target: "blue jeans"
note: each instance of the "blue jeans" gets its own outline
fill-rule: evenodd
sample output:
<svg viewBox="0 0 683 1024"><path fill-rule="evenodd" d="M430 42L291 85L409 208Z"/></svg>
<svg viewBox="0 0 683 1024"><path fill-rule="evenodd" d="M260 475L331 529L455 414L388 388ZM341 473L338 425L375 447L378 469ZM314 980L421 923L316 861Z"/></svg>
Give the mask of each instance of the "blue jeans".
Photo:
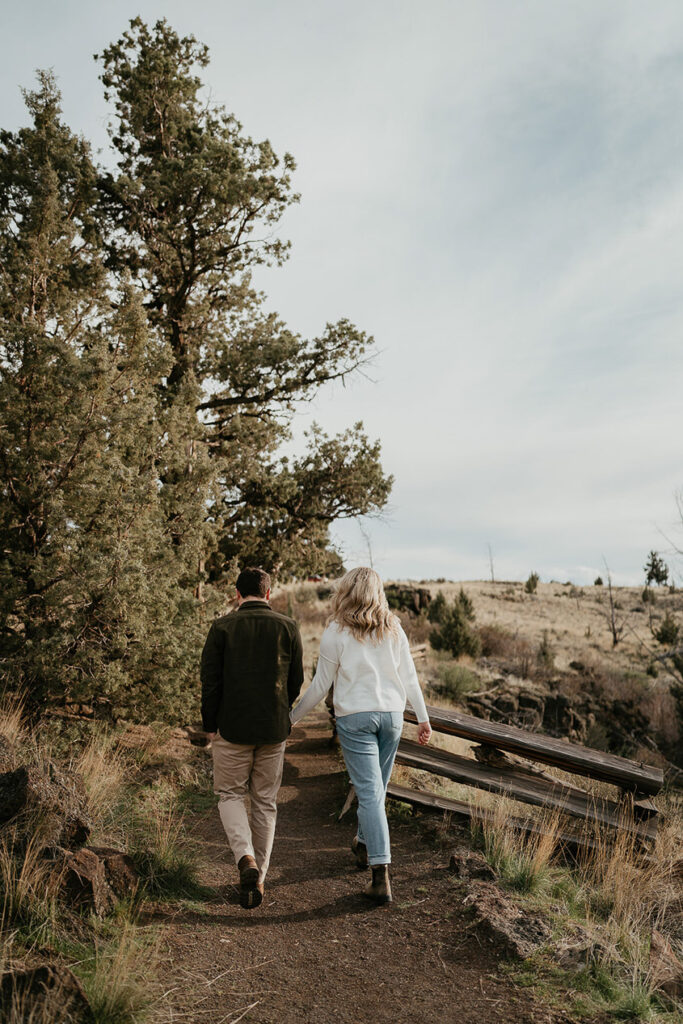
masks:
<svg viewBox="0 0 683 1024"><path fill-rule="evenodd" d="M386 792L403 726L403 715L399 712L360 712L336 718L336 723L340 742L351 782L355 788L358 801L358 839L366 845L370 865L387 864L391 862L389 832L385 808Z"/></svg>

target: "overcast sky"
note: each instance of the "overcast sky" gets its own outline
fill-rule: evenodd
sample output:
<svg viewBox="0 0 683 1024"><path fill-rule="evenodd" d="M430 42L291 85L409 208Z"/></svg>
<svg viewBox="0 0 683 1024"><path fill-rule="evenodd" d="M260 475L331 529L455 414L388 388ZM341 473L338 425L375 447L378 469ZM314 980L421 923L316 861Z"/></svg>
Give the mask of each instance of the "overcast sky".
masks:
<svg viewBox="0 0 683 1024"><path fill-rule="evenodd" d="M65 120L104 148L107 112L92 55L120 35L131 16L166 17L176 29L210 44L212 62L205 75L212 97L237 115L249 134L295 156L301 203L286 214L281 232L294 246L286 267L261 273L257 281L292 328L311 335L343 315L374 335L378 352L369 379L327 390L298 416L297 435L314 420L334 433L362 418L370 435L382 439L385 466L396 478L385 520L366 522L374 564L386 577L488 577L488 543L498 578L523 579L535 568L543 578L590 583L607 561L617 582L639 582L647 551L670 549L662 533L683 544L674 496L683 486L683 4L678 0L576 0L564 5L543 0L250 0L203 0L102 4L86 0L2 0L1 127L15 128L25 120L19 86L31 86L35 67L53 67L61 84ZM337 529L350 566L368 560L367 546L356 522Z"/></svg>

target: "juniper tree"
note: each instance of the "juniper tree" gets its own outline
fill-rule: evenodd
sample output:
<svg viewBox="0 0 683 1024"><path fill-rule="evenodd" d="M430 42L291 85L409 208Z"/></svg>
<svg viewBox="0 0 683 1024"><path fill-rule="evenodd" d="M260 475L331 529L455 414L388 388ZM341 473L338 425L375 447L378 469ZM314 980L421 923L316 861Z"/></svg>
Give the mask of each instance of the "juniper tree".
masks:
<svg viewBox="0 0 683 1024"><path fill-rule="evenodd" d="M147 331L146 316L131 284L122 283L115 296L103 267L96 218L96 176L87 144L73 135L60 120L59 97L51 75L40 74L38 90L25 94L32 126L0 136L0 257L4 271L0 281L0 551L0 623L5 681L26 690L31 708L68 700L149 715L154 696L163 691L167 706L184 681L196 614L187 614L188 592L181 586L188 569L177 561L171 523L162 502L158 473L169 434L157 417L154 384L172 365L165 341Z"/></svg>
<svg viewBox="0 0 683 1024"><path fill-rule="evenodd" d="M644 570L646 577L646 586L649 586L653 582L658 585L666 584L669 574L669 570L664 560L660 557L656 551L650 551Z"/></svg>
<svg viewBox="0 0 683 1024"><path fill-rule="evenodd" d="M151 323L170 346L173 366L159 387L162 403L183 410L188 426L194 414L192 458L211 456L220 492L209 513L223 553L249 552L249 559L275 568L304 571L323 567L330 560L328 525L340 516L374 512L385 504L392 481L381 472L378 446L369 444L360 426L322 443L319 430L313 430L307 454L292 462L277 457L296 403L313 397L324 383L345 378L365 361L373 340L345 319L327 325L317 338L304 339L265 306L265 296L253 288L251 273L260 264L281 264L290 246L273 234L281 215L299 198L292 189L293 158L287 153L280 159L267 141L255 143L226 109L206 101L198 72L209 64L208 49L191 36L182 38L163 20L151 29L137 17L125 34L100 54L105 95L113 102L116 116L110 132L117 168L100 177L101 207L107 225L108 265L117 272L130 269L143 292ZM183 453L165 485L183 475ZM220 578L221 558L211 564L212 578Z"/></svg>

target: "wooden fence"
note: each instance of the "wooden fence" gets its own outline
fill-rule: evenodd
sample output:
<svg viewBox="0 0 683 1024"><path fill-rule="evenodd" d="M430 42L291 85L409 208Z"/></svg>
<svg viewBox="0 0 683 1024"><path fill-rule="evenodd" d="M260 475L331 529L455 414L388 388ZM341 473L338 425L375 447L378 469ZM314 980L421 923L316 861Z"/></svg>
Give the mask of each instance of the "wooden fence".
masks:
<svg viewBox="0 0 683 1024"><path fill-rule="evenodd" d="M613 829L628 830L637 840L653 841L657 828L657 808L652 799L663 786L663 770L639 762L507 725L492 722L453 710L428 707L432 730L474 742L474 760L433 746L426 747L402 738L397 755L397 763L435 774L469 787L473 787ZM390 783L387 796L418 806L468 817L492 818L492 812L480 809L469 803ZM572 779L558 779L530 762L552 766L574 776L578 775L617 786L619 793L610 798L592 793L580 786ZM589 835L562 832L560 838L568 845L593 845ZM538 831L540 827L534 820L512 817L508 823L528 832ZM417 719L407 710L404 719L414 723Z"/></svg>

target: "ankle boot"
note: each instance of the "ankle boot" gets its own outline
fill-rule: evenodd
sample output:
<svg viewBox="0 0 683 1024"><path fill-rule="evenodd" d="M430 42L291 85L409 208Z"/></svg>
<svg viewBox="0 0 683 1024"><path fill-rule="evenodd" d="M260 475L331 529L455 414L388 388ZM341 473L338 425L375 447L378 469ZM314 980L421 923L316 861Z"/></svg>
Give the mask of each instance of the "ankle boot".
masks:
<svg viewBox="0 0 683 1024"><path fill-rule="evenodd" d="M383 864L381 865L372 865L372 882L365 890L365 895L377 903L382 904L388 903L392 901L392 895L389 874L389 864Z"/></svg>
<svg viewBox="0 0 683 1024"><path fill-rule="evenodd" d="M254 857L245 854L238 862L238 868L240 875L240 905L245 909L254 909L261 904L263 896L263 886L259 885L259 870Z"/></svg>
<svg viewBox="0 0 683 1024"><path fill-rule="evenodd" d="M359 870L365 870L369 866L368 862L367 849L366 845L360 841L357 836L352 840L351 849L356 859L356 865Z"/></svg>

